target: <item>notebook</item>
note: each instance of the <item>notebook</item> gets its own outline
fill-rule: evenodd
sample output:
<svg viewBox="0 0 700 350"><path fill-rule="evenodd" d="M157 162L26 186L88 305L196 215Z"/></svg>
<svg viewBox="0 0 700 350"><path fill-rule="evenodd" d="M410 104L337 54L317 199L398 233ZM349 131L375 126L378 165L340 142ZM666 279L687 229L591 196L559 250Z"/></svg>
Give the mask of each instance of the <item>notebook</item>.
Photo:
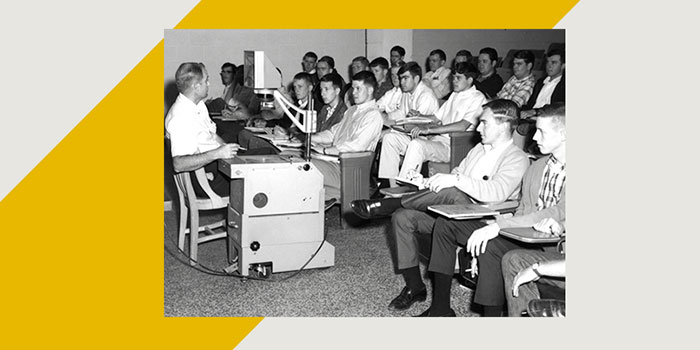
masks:
<svg viewBox="0 0 700 350"><path fill-rule="evenodd" d="M500 234L506 237L527 243L555 243L559 241L561 237L553 235L542 237L539 236L544 234L540 232L531 227L521 227L517 228L508 228L500 230Z"/></svg>
<svg viewBox="0 0 700 350"><path fill-rule="evenodd" d="M450 204L446 205L437 205L429 206L428 209L433 212L452 219L460 220L480 218L488 216L494 216L500 213L496 210L482 205L474 204Z"/></svg>

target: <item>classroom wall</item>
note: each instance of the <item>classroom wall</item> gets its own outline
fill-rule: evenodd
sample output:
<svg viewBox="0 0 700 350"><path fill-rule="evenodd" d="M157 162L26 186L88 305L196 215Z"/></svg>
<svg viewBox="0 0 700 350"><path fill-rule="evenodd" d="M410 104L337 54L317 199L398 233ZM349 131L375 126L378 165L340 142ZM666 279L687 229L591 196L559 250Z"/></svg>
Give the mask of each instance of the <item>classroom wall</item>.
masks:
<svg viewBox="0 0 700 350"><path fill-rule="evenodd" d="M565 43L565 31L561 29L555 30L439 30L423 30L415 29L413 33L413 57L423 68L430 52L434 49L442 49L447 55L449 65L458 50L467 49L474 55L478 55L479 49L490 46L497 50L499 57L505 57L510 49L535 49L546 50L552 42Z"/></svg>
<svg viewBox="0 0 700 350"><path fill-rule="evenodd" d="M243 63L243 50L264 50L269 59L282 70L284 83L290 82L295 74L302 71L301 63L303 55L308 51L314 51L318 56L329 55L334 58L340 74L347 80L347 67L353 58L365 54L365 31L360 29L352 30L272 30L257 29L253 30L164 30L164 54L165 108L166 112L177 96L177 91L174 85L175 72L181 63L190 61L204 63L210 75L210 96L220 96L223 89L219 74L221 65L227 61L238 65Z"/></svg>

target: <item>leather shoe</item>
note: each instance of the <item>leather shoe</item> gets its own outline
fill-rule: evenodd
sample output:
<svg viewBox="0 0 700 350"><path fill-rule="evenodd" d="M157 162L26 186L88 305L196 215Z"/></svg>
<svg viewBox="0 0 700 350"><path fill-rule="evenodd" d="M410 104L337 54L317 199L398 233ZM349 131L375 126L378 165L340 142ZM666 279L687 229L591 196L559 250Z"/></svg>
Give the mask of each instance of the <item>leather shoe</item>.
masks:
<svg viewBox="0 0 700 350"><path fill-rule="evenodd" d="M414 303L418 301L425 301L427 296L427 291L424 287L421 291L414 292L407 287L404 287L399 295L391 301L389 305L389 309L402 310L408 309Z"/></svg>
<svg viewBox="0 0 700 350"><path fill-rule="evenodd" d="M413 317L456 317L456 314L454 310L452 309L450 309L448 313L439 315L431 314L431 309L429 308L420 314Z"/></svg>
<svg viewBox="0 0 700 350"><path fill-rule="evenodd" d="M381 199L377 200L355 200L351 202L351 208L356 215L361 218L366 219L372 219L384 217L389 216L381 212L380 208L382 207L382 200Z"/></svg>
<svg viewBox="0 0 700 350"><path fill-rule="evenodd" d="M527 312L530 317L565 317L566 313L565 308L565 302L561 300L549 299L534 299L529 301L527 308Z"/></svg>

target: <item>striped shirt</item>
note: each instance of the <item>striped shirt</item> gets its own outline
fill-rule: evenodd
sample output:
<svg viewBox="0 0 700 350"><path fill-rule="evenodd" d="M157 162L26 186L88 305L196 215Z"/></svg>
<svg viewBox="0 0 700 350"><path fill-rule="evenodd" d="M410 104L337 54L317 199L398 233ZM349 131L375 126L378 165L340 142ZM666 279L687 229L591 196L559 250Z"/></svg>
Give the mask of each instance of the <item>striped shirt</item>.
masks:
<svg viewBox="0 0 700 350"><path fill-rule="evenodd" d="M562 189L566 179L565 163L561 162L551 155L547 161L546 168L544 172L536 207L538 211L551 207L559 202Z"/></svg>

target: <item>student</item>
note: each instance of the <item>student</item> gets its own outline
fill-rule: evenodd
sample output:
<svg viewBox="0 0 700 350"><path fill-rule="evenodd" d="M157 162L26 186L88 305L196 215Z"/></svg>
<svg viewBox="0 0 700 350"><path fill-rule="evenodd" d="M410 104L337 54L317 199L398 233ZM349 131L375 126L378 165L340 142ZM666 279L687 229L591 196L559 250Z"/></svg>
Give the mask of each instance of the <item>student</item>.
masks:
<svg viewBox="0 0 700 350"><path fill-rule="evenodd" d="M475 83L476 88L484 93L488 99L495 98L503 86L503 82L501 77L496 72L496 67L498 60L498 55L496 50L490 47L487 47L480 50L478 58L478 65L479 75Z"/></svg>
<svg viewBox="0 0 700 350"><path fill-rule="evenodd" d="M382 57L378 57L371 62L369 66L371 71L374 75L377 82L378 86L373 96L375 100L379 101L380 98L383 97L386 92L392 89L392 83L390 78L388 74L389 70L389 64L387 60Z"/></svg>
<svg viewBox="0 0 700 350"><path fill-rule="evenodd" d="M513 63L513 75L504 85L497 95L498 98L509 99L515 102L520 107L526 103L530 97L533 91L535 83L535 79L531 72L534 61L534 55L529 50L520 50L515 53Z"/></svg>
<svg viewBox="0 0 700 350"><path fill-rule="evenodd" d="M426 289L421 278L418 260L417 235L436 234L433 228L436 221L435 216L428 213L427 206L438 204L496 203L518 198L521 179L527 168L529 162L525 153L512 143L512 134L518 119L517 106L510 100L495 100L484 105L477 130L481 135L482 141L470 151L464 160L449 174L437 174L428 179L429 188L401 198L393 198L377 200L356 200L351 203L352 210L359 216L368 219L392 215L392 231L395 237L396 245L397 269L401 274L406 284L398 296L390 302L389 308L399 310L409 309L414 302L426 300ZM453 249L452 269L455 261Z"/></svg>
<svg viewBox="0 0 700 350"><path fill-rule="evenodd" d="M406 52L404 48L400 46L396 45L397 46L392 47L390 51L390 62L392 67L397 66L401 64L405 64L404 59Z"/></svg>
<svg viewBox="0 0 700 350"><path fill-rule="evenodd" d="M315 151L324 155L337 156L342 152L350 152L373 151L379 139L382 127L382 118L376 106L376 102L372 96L377 83L372 72L362 71L352 76L352 95L357 104L346 111L341 122L326 130L312 135L311 139ZM312 163L323 175L326 204L340 198L340 169L338 161L330 161L319 159L312 159Z"/></svg>
<svg viewBox="0 0 700 350"><path fill-rule="evenodd" d="M485 96L472 85L477 75L476 68L470 63L458 63L453 78L454 92L435 114L430 115L420 114L419 116L432 119L433 123L423 128L416 127L408 134L394 132L386 134L383 138L381 156L379 162L379 178L387 178L391 181L397 175L402 178L407 178L411 172L418 172L424 161L450 162L450 138L449 133L473 130L482 111L482 105L487 102ZM399 170L400 156L404 156L403 163Z"/></svg>
<svg viewBox="0 0 700 350"><path fill-rule="evenodd" d="M544 108L536 121L537 130L534 138L542 153L548 155L539 159L529 167L523 178L521 192L521 200L514 216L498 218L495 222L487 224L481 221L473 220L456 221L440 218L435 222L430 263L428 270L434 273L434 293L431 306L418 316L454 316L454 312L450 307L450 295L451 281L454 270L455 252L458 245L465 245L467 252L478 259L478 279L474 296L474 303L484 306L484 316L500 316L505 302L505 292L501 264L504 254L515 249L526 248L525 244L499 236L500 229L515 227L531 227L539 223L542 219L551 218L559 222L565 222L565 191L566 173L565 142L566 138L565 121L565 108L563 104L554 104Z"/></svg>
<svg viewBox="0 0 700 350"><path fill-rule="evenodd" d="M451 92L451 86L449 78L451 73L449 68L445 67L446 59L446 55L444 51L439 49L431 51L428 59L430 71L426 73L422 81L431 88L438 99L441 99Z"/></svg>

